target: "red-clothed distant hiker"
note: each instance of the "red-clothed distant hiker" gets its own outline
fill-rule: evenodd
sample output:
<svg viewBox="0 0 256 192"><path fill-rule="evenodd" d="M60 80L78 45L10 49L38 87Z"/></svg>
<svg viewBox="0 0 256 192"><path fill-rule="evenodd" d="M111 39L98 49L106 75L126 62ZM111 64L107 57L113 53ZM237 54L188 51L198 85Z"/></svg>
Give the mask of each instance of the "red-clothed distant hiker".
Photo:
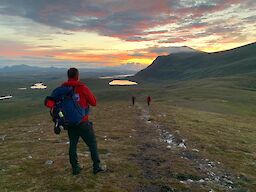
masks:
<svg viewBox="0 0 256 192"><path fill-rule="evenodd" d="M152 99L151 96L148 96L147 99L147 103L149 107L150 104Z"/></svg>
<svg viewBox="0 0 256 192"><path fill-rule="evenodd" d="M132 96L132 101L133 107L135 104L135 100L136 100L135 96Z"/></svg>

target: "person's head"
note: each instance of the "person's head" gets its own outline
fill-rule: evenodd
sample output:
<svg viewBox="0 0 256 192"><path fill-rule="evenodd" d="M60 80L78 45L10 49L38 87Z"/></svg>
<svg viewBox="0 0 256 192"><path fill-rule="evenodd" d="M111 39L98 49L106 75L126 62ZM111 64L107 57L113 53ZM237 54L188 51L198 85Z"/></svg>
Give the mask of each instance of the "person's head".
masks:
<svg viewBox="0 0 256 192"><path fill-rule="evenodd" d="M67 72L68 79L72 79L79 80L79 73L78 69L74 68L70 68Z"/></svg>

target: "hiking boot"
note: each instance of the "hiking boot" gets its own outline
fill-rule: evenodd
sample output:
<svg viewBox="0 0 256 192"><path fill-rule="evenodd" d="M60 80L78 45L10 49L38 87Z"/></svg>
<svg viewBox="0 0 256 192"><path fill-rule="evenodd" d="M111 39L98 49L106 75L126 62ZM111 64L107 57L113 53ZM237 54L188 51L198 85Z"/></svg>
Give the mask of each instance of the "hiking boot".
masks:
<svg viewBox="0 0 256 192"><path fill-rule="evenodd" d="M106 165L104 166L100 165L98 166L93 168L93 174L96 174L100 172L105 172L107 170Z"/></svg>
<svg viewBox="0 0 256 192"><path fill-rule="evenodd" d="M82 168L78 165L74 167L72 167L72 173L73 175L77 175L81 173Z"/></svg>
<svg viewBox="0 0 256 192"><path fill-rule="evenodd" d="M59 133L60 135L61 130L60 126L56 125L54 127L54 133L58 135Z"/></svg>

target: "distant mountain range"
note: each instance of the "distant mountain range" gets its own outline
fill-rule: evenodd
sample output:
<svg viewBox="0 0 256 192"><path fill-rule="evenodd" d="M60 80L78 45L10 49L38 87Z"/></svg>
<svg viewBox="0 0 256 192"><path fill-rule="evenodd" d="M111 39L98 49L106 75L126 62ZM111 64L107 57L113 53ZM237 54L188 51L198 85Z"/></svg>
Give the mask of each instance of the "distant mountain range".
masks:
<svg viewBox="0 0 256 192"><path fill-rule="evenodd" d="M22 75L34 75L32 76L41 75L49 75L62 74L66 74L66 72L68 68L46 67L39 67L22 64L20 65L7 66L0 68L0 74L3 75L7 76L9 75L13 76ZM119 66L115 67L111 67L93 68L79 68L80 75L81 74L85 75L88 77L97 77L106 76L119 75L134 74L139 70L135 68L127 69L127 66L121 67L123 66Z"/></svg>
<svg viewBox="0 0 256 192"><path fill-rule="evenodd" d="M148 80L152 79L167 80L174 80L197 79L211 77L218 77L239 75L250 74L256 74L256 43L252 43L247 45L225 51L210 53L195 50L191 48L185 47L177 49L171 50L171 54L164 56L159 56L155 59L151 65L137 73L134 78L138 80Z"/></svg>
<svg viewBox="0 0 256 192"><path fill-rule="evenodd" d="M128 72L129 73L133 72L134 73L139 71L145 67L144 65L136 63L129 63L125 64L117 66L102 67L96 68L80 68L78 69L82 72L118 72L124 73ZM16 65L0 67L0 72L11 73L34 71L35 72L60 72L68 70L66 69L68 68L49 67L41 67L28 65L24 64L19 64L21 65Z"/></svg>
<svg viewBox="0 0 256 192"><path fill-rule="evenodd" d="M64 69L65 68L60 68L50 67L46 68L33 66L23 64L19 65L7 66L0 68L0 72L9 73L26 72L30 72L34 71L35 72L41 72L58 71L63 71Z"/></svg>

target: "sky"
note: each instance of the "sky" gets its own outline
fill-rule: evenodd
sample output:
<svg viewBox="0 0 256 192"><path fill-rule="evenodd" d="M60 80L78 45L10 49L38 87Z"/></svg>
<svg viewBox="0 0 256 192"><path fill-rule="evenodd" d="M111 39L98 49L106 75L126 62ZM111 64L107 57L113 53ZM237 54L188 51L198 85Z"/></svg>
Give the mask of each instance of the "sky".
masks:
<svg viewBox="0 0 256 192"><path fill-rule="evenodd" d="M71 0L0 0L0 66L23 64L45 67L49 66L62 67L96 68L121 65L127 68L142 68L150 64L159 55L165 55L170 53L171 47L182 46L187 46L201 51L212 52L225 50L251 43L256 41L256 0L250 0Z"/></svg>

